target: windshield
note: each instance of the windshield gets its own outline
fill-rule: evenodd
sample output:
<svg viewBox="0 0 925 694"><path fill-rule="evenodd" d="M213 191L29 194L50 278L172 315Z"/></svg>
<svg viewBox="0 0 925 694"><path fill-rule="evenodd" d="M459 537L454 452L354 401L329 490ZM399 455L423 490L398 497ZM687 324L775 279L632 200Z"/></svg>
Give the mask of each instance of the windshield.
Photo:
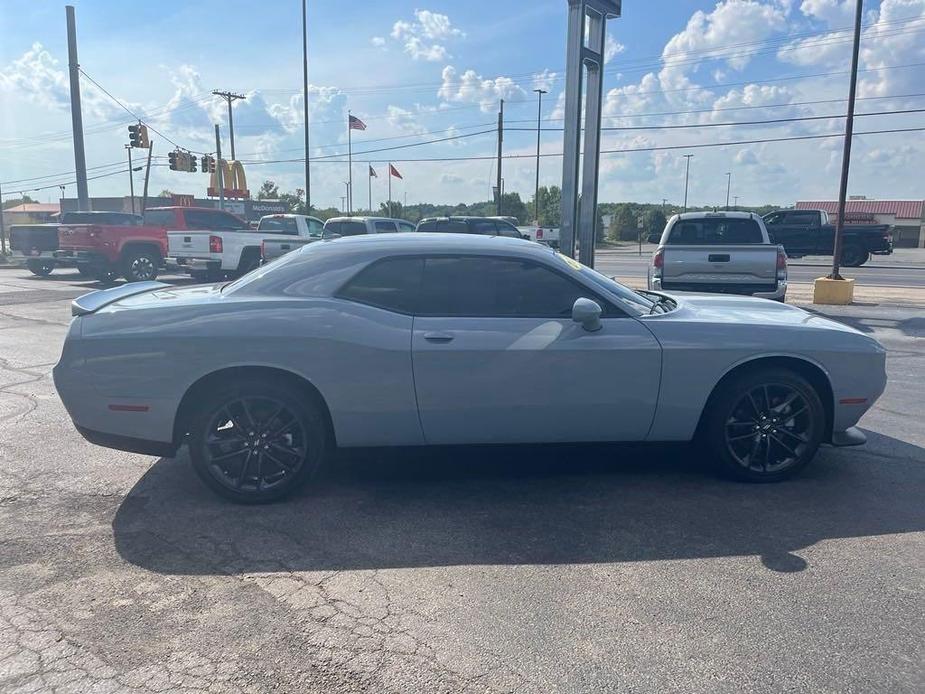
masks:
<svg viewBox="0 0 925 694"><path fill-rule="evenodd" d="M649 313L656 302L640 294L593 269L583 265L577 261L560 253L555 253L557 257L572 270L576 270L584 277L616 297L621 308L634 315Z"/></svg>
<svg viewBox="0 0 925 694"><path fill-rule="evenodd" d="M278 233L296 235L298 231L296 219L291 217L265 217L260 220L257 231L270 231Z"/></svg>

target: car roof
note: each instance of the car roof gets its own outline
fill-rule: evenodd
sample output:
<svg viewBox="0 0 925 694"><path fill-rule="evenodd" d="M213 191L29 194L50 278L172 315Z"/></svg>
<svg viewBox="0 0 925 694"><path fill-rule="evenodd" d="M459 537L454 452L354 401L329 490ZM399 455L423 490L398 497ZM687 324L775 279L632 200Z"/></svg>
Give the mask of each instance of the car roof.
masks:
<svg viewBox="0 0 925 694"><path fill-rule="evenodd" d="M368 252L378 254L419 252L423 253L442 252L478 253L504 251L535 252L546 255L552 252L548 247L522 239L491 235L447 233L435 233L421 234L414 232L398 232L398 233L349 236L323 242L325 247L311 249L315 252L322 250L334 253L341 252ZM309 250L308 245L299 250Z"/></svg>
<svg viewBox="0 0 925 694"><path fill-rule="evenodd" d="M340 217L332 217L325 221L337 222L350 221L408 221L403 219L377 216L344 216Z"/></svg>
<svg viewBox="0 0 925 694"><path fill-rule="evenodd" d="M731 211L696 211L694 212L687 212L676 215L679 220L684 220L710 218L754 219L759 217L754 212Z"/></svg>

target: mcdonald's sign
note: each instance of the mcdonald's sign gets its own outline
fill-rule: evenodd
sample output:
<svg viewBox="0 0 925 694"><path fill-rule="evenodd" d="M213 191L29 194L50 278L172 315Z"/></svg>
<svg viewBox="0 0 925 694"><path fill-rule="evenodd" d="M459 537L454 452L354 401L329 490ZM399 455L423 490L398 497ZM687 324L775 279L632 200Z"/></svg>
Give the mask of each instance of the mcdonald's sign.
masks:
<svg viewBox="0 0 925 694"><path fill-rule="evenodd" d="M208 195L214 197L219 196L219 166L221 170L224 198L250 198L250 193L247 188L245 172L242 163L236 160L230 161L222 159L216 163L216 169L211 173L210 184L207 190Z"/></svg>

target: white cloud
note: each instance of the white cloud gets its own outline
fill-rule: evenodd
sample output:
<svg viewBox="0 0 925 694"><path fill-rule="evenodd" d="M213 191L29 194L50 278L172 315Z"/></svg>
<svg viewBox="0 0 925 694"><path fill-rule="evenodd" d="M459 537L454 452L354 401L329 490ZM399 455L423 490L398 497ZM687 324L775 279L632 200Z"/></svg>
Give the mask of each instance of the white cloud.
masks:
<svg viewBox="0 0 925 694"><path fill-rule="evenodd" d="M399 130L405 132L419 135L426 132L426 128L415 119L413 112L393 105L389 105L387 111L387 120L390 125Z"/></svg>
<svg viewBox="0 0 925 694"><path fill-rule="evenodd" d="M542 73L533 74L532 87L534 89L541 89L549 92L557 78L557 73L553 72L548 69L544 69Z"/></svg>
<svg viewBox="0 0 925 694"><path fill-rule="evenodd" d="M849 26L851 24L854 16L855 0L803 0L800 6L800 11L808 17L812 17L833 24Z"/></svg>
<svg viewBox="0 0 925 694"><path fill-rule="evenodd" d="M501 98L512 101L522 101L526 96L525 90L514 82L511 78L500 76L490 79L486 79L470 69L459 75L454 67L448 65L443 68L442 75L442 83L436 95L446 102L471 103L478 103L483 112L492 112L496 109Z"/></svg>
<svg viewBox="0 0 925 694"><path fill-rule="evenodd" d="M386 43L386 38L379 36L373 36L370 41L373 46L380 47L384 47Z"/></svg>
<svg viewBox="0 0 925 694"><path fill-rule="evenodd" d="M440 174L440 182L443 184L449 184L456 185L464 183L465 181L464 177L455 174L445 173Z"/></svg>
<svg viewBox="0 0 925 694"><path fill-rule="evenodd" d="M465 37L465 33L453 26L448 16L426 10L415 10L415 21L398 20L393 25L390 35L393 39L403 44L403 50L411 56L413 60L422 60L430 62L444 61L448 56L448 52L443 42L452 39ZM374 37L374 45L384 45L385 42L383 38L381 43L375 43Z"/></svg>
<svg viewBox="0 0 925 694"><path fill-rule="evenodd" d="M621 53L625 50L625 45L618 42L608 33L605 38L604 57L605 64L610 62L615 56Z"/></svg>

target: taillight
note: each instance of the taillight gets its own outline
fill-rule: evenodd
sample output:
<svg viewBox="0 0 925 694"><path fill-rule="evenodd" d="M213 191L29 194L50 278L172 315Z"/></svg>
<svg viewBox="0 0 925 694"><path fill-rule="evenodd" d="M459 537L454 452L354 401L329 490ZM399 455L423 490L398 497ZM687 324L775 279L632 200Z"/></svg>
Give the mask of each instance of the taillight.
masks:
<svg viewBox="0 0 925 694"><path fill-rule="evenodd" d="M262 259L265 259L266 255L265 250L265 240L261 240L260 251L260 255Z"/></svg>
<svg viewBox="0 0 925 694"><path fill-rule="evenodd" d="M540 228L538 228L536 234L536 238L538 239L542 239L543 237L543 230Z"/></svg>
<svg viewBox="0 0 925 694"><path fill-rule="evenodd" d="M662 269L664 265L664 249L660 249L653 255L653 266L657 269Z"/></svg>
<svg viewBox="0 0 925 694"><path fill-rule="evenodd" d="M210 253L223 253L223 242L221 237L213 235L210 235L209 240L209 247Z"/></svg>
<svg viewBox="0 0 925 694"><path fill-rule="evenodd" d="M776 266L778 271L785 270L787 269L787 258L786 254L782 248L777 248L777 264Z"/></svg>

